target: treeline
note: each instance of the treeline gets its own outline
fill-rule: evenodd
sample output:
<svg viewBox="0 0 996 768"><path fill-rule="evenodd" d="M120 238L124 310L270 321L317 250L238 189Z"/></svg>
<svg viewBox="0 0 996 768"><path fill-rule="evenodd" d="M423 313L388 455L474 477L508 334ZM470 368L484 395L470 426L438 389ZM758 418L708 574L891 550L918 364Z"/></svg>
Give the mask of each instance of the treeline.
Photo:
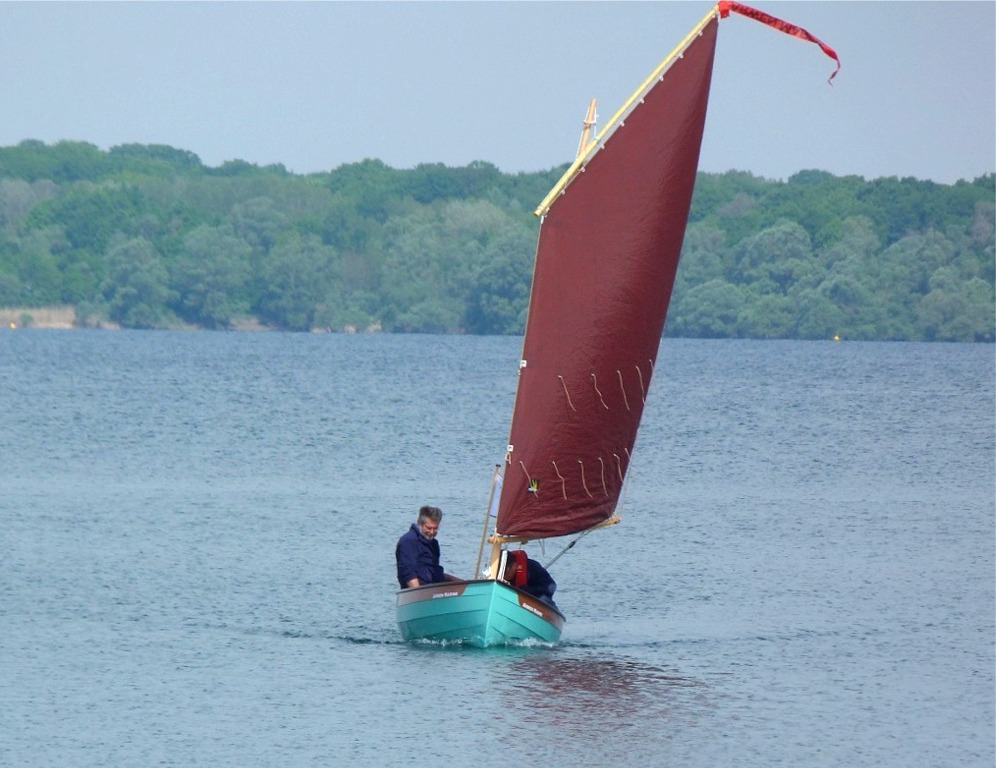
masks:
<svg viewBox="0 0 996 768"><path fill-rule="evenodd" d="M294 175L280 165L260 167L239 160L208 168L193 153L160 145L122 145L105 152L88 143L27 141L0 150L0 307L73 306L80 324L146 328L193 327L224 329L255 321L278 329L381 330L388 332L515 334L523 331L538 224L531 212L567 166L536 173L505 174L483 161L456 169L433 163L402 171L370 159L318 174ZM994 340L996 178L993 174L947 186L915 179L843 177L805 170L782 183L739 172L699 175L667 332L669 336L981 341Z"/></svg>

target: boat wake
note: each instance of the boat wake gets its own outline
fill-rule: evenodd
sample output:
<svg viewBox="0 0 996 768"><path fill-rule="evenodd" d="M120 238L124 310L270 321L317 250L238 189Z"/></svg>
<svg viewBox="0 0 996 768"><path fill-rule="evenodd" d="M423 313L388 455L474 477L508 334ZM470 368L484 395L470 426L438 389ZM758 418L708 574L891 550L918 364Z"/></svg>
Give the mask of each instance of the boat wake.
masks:
<svg viewBox="0 0 996 768"><path fill-rule="evenodd" d="M268 636L276 638L331 641L357 645L406 645L393 627L376 630L361 628L354 632L350 631L343 632L317 629L242 626L222 623L190 623L185 626L190 628L250 636Z"/></svg>

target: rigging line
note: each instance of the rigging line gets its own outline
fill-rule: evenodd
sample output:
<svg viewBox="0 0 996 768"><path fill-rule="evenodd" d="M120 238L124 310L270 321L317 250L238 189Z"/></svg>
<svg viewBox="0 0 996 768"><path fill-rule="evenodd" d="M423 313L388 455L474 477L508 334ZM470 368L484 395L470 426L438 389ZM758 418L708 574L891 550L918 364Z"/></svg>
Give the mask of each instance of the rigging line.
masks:
<svg viewBox="0 0 996 768"><path fill-rule="evenodd" d="M572 410L576 413L576 409L573 404L567 388L566 383L562 375L558 375L558 379L559 378L564 390L568 403Z"/></svg>
<svg viewBox="0 0 996 768"><path fill-rule="evenodd" d="M493 475L490 493L486 512L485 513L484 523L477 561L473 574L473 578L477 578L481 571L481 567L491 514L491 510L494 503L496 490L498 490L498 481L500 477L501 469L501 465L496 463Z"/></svg>
<svg viewBox="0 0 996 768"><path fill-rule="evenodd" d="M617 463L617 472L620 482L622 484L624 480L621 463L621 460L618 454L613 453Z"/></svg>
<svg viewBox="0 0 996 768"><path fill-rule="evenodd" d="M575 546L583 537L590 533L591 529L590 529L583 532L570 542L556 555L549 561L548 561L544 567L548 569L562 556L569 550Z"/></svg>
<svg viewBox="0 0 996 768"><path fill-rule="evenodd" d="M646 403L646 390L643 379L642 372L638 364L635 367L638 374L639 381L641 390L641 395L644 406Z"/></svg>
<svg viewBox="0 0 996 768"><path fill-rule="evenodd" d="M605 478L605 466L604 461L600 456L598 459L600 466L601 481L603 489L603 491L608 498L610 495L606 485Z"/></svg>
<svg viewBox="0 0 996 768"><path fill-rule="evenodd" d="M568 498L566 491L566 482L564 477L560 473L555 461L550 461L557 475L561 482L563 499L566 501Z"/></svg>
<svg viewBox="0 0 996 768"><path fill-rule="evenodd" d="M595 373L592 373L591 376L593 382L593 386L603 406L606 410L610 410L605 402L601 392L600 391L597 384L597 379Z"/></svg>
<svg viewBox="0 0 996 768"><path fill-rule="evenodd" d="M631 410L626 393L623 378L621 371L617 369L617 375L619 380L620 386L624 401L627 411Z"/></svg>
<svg viewBox="0 0 996 768"><path fill-rule="evenodd" d="M587 486L584 471L584 466L583 461L579 458L578 462L580 466L581 478L582 485L585 491L589 498L594 498L593 494L590 492Z"/></svg>
<svg viewBox="0 0 996 768"><path fill-rule="evenodd" d="M593 531L600 527L603 524L599 523L579 533L577 537L571 541L556 555L544 566L549 569L559 558L572 548L583 538Z"/></svg>

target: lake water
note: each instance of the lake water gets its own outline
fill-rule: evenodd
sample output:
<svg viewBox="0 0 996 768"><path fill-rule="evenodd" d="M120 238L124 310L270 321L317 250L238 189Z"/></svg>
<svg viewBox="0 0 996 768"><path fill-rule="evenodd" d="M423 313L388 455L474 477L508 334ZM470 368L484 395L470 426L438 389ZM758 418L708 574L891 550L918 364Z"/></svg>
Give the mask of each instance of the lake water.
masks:
<svg viewBox="0 0 996 768"><path fill-rule="evenodd" d="M520 343L518 338L3 330L0 341L0 764L6 766L477 766L508 759L530 766L847 766L992 766L994 759L994 488L994 353L993 346L665 340L622 507L623 524L587 537L552 567L568 623L557 647L481 650L404 645L394 623L394 544L424 502L443 507L442 553L448 570L469 577L476 561L491 473L506 444ZM546 563L564 543L552 541L530 553Z"/></svg>

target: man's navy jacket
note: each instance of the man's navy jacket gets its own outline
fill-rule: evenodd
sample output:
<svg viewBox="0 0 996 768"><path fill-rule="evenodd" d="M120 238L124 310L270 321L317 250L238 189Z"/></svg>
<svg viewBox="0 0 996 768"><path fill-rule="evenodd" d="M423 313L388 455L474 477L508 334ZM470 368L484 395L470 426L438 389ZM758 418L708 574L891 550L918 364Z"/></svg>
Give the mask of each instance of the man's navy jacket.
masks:
<svg viewBox="0 0 996 768"><path fill-rule="evenodd" d="M440 545L436 539L429 540L420 531L417 524L413 523L410 528L399 540L396 548L397 576L400 586L405 589L409 580L417 577L422 585L445 581L444 570L440 563Z"/></svg>

